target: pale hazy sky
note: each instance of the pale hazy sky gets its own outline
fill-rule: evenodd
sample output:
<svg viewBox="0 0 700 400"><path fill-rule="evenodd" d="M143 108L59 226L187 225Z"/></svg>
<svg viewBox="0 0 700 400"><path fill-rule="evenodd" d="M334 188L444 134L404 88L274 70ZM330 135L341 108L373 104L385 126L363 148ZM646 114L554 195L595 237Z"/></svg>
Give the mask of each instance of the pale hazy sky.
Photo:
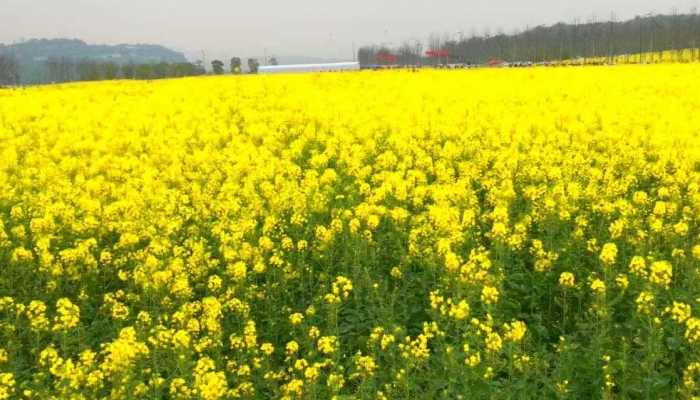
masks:
<svg viewBox="0 0 700 400"><path fill-rule="evenodd" d="M432 32L448 33L456 36L458 32L482 32L484 28L509 32L517 28L572 20L577 17L584 21L592 17L607 18L614 12L619 20L650 12L669 13L675 7L682 13L700 5L700 0L581 0L577 1L541 0L358 0L342 2L333 0L227 0L0 0L0 42L9 43L23 38L62 37L79 38L91 43L154 43L168 46L193 56L204 49L208 56L260 56L266 48L268 54L352 58L352 45L384 42L396 45L407 39L425 39Z"/></svg>

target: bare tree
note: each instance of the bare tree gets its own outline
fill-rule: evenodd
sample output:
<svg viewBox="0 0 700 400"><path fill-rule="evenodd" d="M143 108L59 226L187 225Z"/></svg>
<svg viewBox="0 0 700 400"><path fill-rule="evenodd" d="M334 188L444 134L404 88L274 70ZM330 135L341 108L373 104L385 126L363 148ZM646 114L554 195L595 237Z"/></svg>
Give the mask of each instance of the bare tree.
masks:
<svg viewBox="0 0 700 400"><path fill-rule="evenodd" d="M615 29L616 17L614 12L611 12L610 18L608 26L608 53L607 55L609 64L612 64L613 62L615 51L615 40L614 42L615 34Z"/></svg>
<svg viewBox="0 0 700 400"><path fill-rule="evenodd" d="M409 41L404 41L400 46L397 53L399 57L399 64L402 65L417 64L416 60L419 55L415 53L416 49Z"/></svg>
<svg viewBox="0 0 700 400"><path fill-rule="evenodd" d="M698 45L700 44L700 20L697 7L692 7L691 12L690 22L691 28L689 34L691 38L691 42L693 51L693 61L700 61L700 49Z"/></svg>
<svg viewBox="0 0 700 400"><path fill-rule="evenodd" d="M441 49L442 45L442 40L440 34L436 33L431 33L428 38L428 50L437 50Z"/></svg>

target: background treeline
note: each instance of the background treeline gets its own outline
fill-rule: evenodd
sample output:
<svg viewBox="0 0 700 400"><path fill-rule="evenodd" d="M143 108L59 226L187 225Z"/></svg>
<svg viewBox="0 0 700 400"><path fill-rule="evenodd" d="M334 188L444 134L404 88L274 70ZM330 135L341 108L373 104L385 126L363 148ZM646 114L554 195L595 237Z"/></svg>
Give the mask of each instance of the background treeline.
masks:
<svg viewBox="0 0 700 400"><path fill-rule="evenodd" d="M84 59L77 60L66 57L59 57L46 60L39 75L35 72L33 81L27 83L57 83L79 81L90 81L124 79L141 79L145 80L202 75L206 73L203 67L198 64L187 62L170 63L166 62L150 63L129 63L121 64L114 62L107 62ZM5 54L0 54L0 85L16 85L27 82L22 80L22 68L13 55Z"/></svg>
<svg viewBox="0 0 700 400"><path fill-rule="evenodd" d="M500 31L493 34L487 30L478 36L474 31L467 37L462 33L451 35L432 34L427 41L425 50L447 50L449 57L426 57L423 44L418 41L407 41L396 47L381 45L366 46L359 49L358 59L362 65L388 64L411 65L415 64L458 63L483 64L495 58L511 62L536 62L607 57L611 59L617 55L675 51L700 47L700 14L694 10L685 14L674 13L667 15L647 15L620 22L612 15L606 22L591 18L585 21L577 19L570 23L561 23L551 26L540 26L509 34Z"/></svg>
<svg viewBox="0 0 700 400"><path fill-rule="evenodd" d="M205 74L204 68L198 65L187 62L170 63L166 62L152 63L142 63L138 64L132 63L119 64L114 62L103 62L91 60L73 60L66 58L53 58L46 61L46 81L53 82L86 81L121 79L159 79L173 77L181 77Z"/></svg>
<svg viewBox="0 0 700 400"><path fill-rule="evenodd" d="M199 65L189 63L184 54L159 45L147 44L130 44L108 45L90 44L78 39L33 39L6 45L0 44L0 85L32 84L109 79L153 79L201 74L203 70Z"/></svg>

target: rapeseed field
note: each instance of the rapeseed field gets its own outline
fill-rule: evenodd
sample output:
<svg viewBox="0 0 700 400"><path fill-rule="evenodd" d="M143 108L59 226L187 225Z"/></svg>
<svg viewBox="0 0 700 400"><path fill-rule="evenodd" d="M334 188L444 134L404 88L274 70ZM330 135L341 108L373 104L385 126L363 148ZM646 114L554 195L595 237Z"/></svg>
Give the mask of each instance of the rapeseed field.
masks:
<svg viewBox="0 0 700 400"><path fill-rule="evenodd" d="M294 75L190 78L164 81L70 84L0 91L0 400L9 399L661 399L698 399L700 388L700 64L449 71L396 71Z"/></svg>

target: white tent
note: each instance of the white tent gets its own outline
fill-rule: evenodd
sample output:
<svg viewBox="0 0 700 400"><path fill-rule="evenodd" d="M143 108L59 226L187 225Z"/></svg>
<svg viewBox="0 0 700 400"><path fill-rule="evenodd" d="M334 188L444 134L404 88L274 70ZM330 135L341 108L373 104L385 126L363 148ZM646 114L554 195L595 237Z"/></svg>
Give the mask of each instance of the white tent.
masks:
<svg viewBox="0 0 700 400"><path fill-rule="evenodd" d="M359 62L338 62L336 63L301 64L289 65L265 66L259 66L258 73L263 74L286 73L315 72L347 71L359 70L360 66Z"/></svg>

